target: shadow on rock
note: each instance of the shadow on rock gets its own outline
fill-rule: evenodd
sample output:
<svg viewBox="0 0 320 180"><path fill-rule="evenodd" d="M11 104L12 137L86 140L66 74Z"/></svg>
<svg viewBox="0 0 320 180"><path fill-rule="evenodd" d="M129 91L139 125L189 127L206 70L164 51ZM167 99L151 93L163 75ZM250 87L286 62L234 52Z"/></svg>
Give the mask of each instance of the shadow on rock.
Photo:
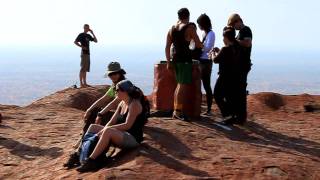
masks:
<svg viewBox="0 0 320 180"><path fill-rule="evenodd" d="M187 146L181 142L178 138L168 131L164 129L153 127L146 126L144 130L144 133L150 136L154 142L155 141L158 145L160 145L163 150L167 153L179 159L202 160L202 159L192 156L192 150Z"/></svg>
<svg viewBox="0 0 320 180"><path fill-rule="evenodd" d="M200 177L208 177L210 176L207 172L197 169L190 167L187 165L183 163L178 160L174 159L174 157L166 155L166 154L157 149L153 147L148 144L143 144L143 149L145 149L145 151L143 151L142 150L141 155L153 160L154 161L162 165L167 167L167 168L175 170L175 171L180 172L186 175L188 175ZM170 139L167 140L170 141Z"/></svg>
<svg viewBox="0 0 320 180"><path fill-rule="evenodd" d="M11 154L18 156L26 160L33 160L37 157L35 156L48 156L54 159L62 155L62 148L54 147L52 147L47 149L43 149L39 147L35 146L30 146L17 141L12 139L6 138L0 136L0 146L7 148Z"/></svg>
<svg viewBox="0 0 320 180"><path fill-rule="evenodd" d="M247 123L246 128L239 127L235 126L232 127L232 131L225 130L214 124L206 120L196 121L195 120L194 124L203 125L220 132L224 134L228 138L234 141L248 142L253 145L265 148L271 149L288 153L293 154L292 151L295 151L300 153L305 154L318 158L320 158L320 144L316 142L295 137L292 137L276 132L270 130L257 123L250 121Z"/></svg>

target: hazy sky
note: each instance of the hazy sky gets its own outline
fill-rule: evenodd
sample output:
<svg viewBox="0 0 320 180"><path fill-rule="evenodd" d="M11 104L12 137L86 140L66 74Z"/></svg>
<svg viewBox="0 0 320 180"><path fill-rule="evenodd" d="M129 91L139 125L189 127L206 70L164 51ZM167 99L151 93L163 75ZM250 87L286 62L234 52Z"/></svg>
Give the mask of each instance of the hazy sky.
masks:
<svg viewBox="0 0 320 180"><path fill-rule="evenodd" d="M319 12L320 3L316 0L309 1L283 0L212 0L198 1L192 0L188 1L182 0L163 0L159 1L145 0L27 0L1 0L0 13L1 24L0 33L2 37L0 43L0 47L13 47L20 46L24 47L35 46L71 46L77 34L81 32L84 23L88 23L96 34L99 42L99 46L127 45L148 46L164 46L166 34L168 30L177 20L177 10L182 7L187 7L191 13L191 21L196 21L196 18L202 13L208 14L213 22L213 29L216 33L217 39L217 45L222 45L221 30L226 24L228 17L231 13L238 13L242 16L244 23L251 27L253 34L253 40L255 48L259 50L303 50L320 51L318 35L320 17Z"/></svg>

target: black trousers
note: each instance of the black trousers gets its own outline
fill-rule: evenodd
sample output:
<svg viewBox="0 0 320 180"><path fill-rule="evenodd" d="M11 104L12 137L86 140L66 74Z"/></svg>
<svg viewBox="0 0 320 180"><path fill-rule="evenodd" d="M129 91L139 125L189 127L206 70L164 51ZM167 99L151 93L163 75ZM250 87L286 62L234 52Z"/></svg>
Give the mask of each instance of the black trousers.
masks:
<svg viewBox="0 0 320 180"><path fill-rule="evenodd" d="M247 77L250 70L249 68L249 70L240 75L238 81L239 79L239 83L236 88L237 88L235 95L233 98L235 99L235 115L239 121L246 121L247 119Z"/></svg>
<svg viewBox="0 0 320 180"><path fill-rule="evenodd" d="M217 105L220 110L222 116L225 117L234 114L232 106L233 102L232 101L232 95L229 94L231 93L230 90L231 90L230 83L230 78L219 76L216 82L214 89L214 94L213 94L215 101Z"/></svg>
<svg viewBox="0 0 320 180"><path fill-rule="evenodd" d="M201 60L200 62L201 78L203 85L204 88L206 93L206 98L208 111L211 111L212 103L213 99L213 95L211 87L211 81L212 65L212 61L210 60Z"/></svg>

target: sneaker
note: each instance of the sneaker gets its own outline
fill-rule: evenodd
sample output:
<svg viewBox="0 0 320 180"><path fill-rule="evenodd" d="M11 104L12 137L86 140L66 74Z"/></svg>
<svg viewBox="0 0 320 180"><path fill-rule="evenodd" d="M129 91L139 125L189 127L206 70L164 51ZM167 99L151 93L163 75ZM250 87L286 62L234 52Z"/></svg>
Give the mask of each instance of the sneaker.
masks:
<svg viewBox="0 0 320 180"><path fill-rule="evenodd" d="M77 171L82 173L85 172L94 171L99 169L98 162L96 160L89 158L80 166L80 167L76 169Z"/></svg>
<svg viewBox="0 0 320 180"><path fill-rule="evenodd" d="M205 116L212 116L213 115L211 111L208 111L203 114Z"/></svg>
<svg viewBox="0 0 320 180"><path fill-rule="evenodd" d="M179 119L180 120L189 122L189 118L185 115L181 113L175 113L174 111L172 118L175 119Z"/></svg>
<svg viewBox="0 0 320 180"><path fill-rule="evenodd" d="M74 152L74 153L70 155L68 161L62 166L69 168L73 168L79 166L80 166L80 162L79 158L80 158L77 152Z"/></svg>
<svg viewBox="0 0 320 180"><path fill-rule="evenodd" d="M236 123L237 119L233 117L226 119L221 122L221 124L225 125L229 126L227 125L231 125L231 126Z"/></svg>

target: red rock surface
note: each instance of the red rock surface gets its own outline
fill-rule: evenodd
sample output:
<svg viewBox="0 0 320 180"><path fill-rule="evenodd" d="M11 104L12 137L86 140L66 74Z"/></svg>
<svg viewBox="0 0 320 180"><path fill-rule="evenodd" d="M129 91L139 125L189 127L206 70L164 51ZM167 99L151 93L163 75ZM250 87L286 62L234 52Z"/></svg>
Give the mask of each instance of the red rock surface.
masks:
<svg viewBox="0 0 320 180"><path fill-rule="evenodd" d="M91 103L105 92L103 86L93 88L77 89L66 89L43 98L25 107L0 105L0 111L3 117L0 127L0 179L143 179L279 179L320 179L320 112L305 112L304 105L312 103L320 105L320 96L304 95L288 96L272 93L258 93L248 97L249 114L250 122L244 127L234 126L231 131L225 130L214 124L219 118L219 113L214 105L214 117L198 119L190 123L166 118L151 118L145 129L145 140L139 148L124 154L119 153L106 167L96 172L79 174L76 170L67 170L62 167L79 136L81 129L83 112Z"/></svg>

